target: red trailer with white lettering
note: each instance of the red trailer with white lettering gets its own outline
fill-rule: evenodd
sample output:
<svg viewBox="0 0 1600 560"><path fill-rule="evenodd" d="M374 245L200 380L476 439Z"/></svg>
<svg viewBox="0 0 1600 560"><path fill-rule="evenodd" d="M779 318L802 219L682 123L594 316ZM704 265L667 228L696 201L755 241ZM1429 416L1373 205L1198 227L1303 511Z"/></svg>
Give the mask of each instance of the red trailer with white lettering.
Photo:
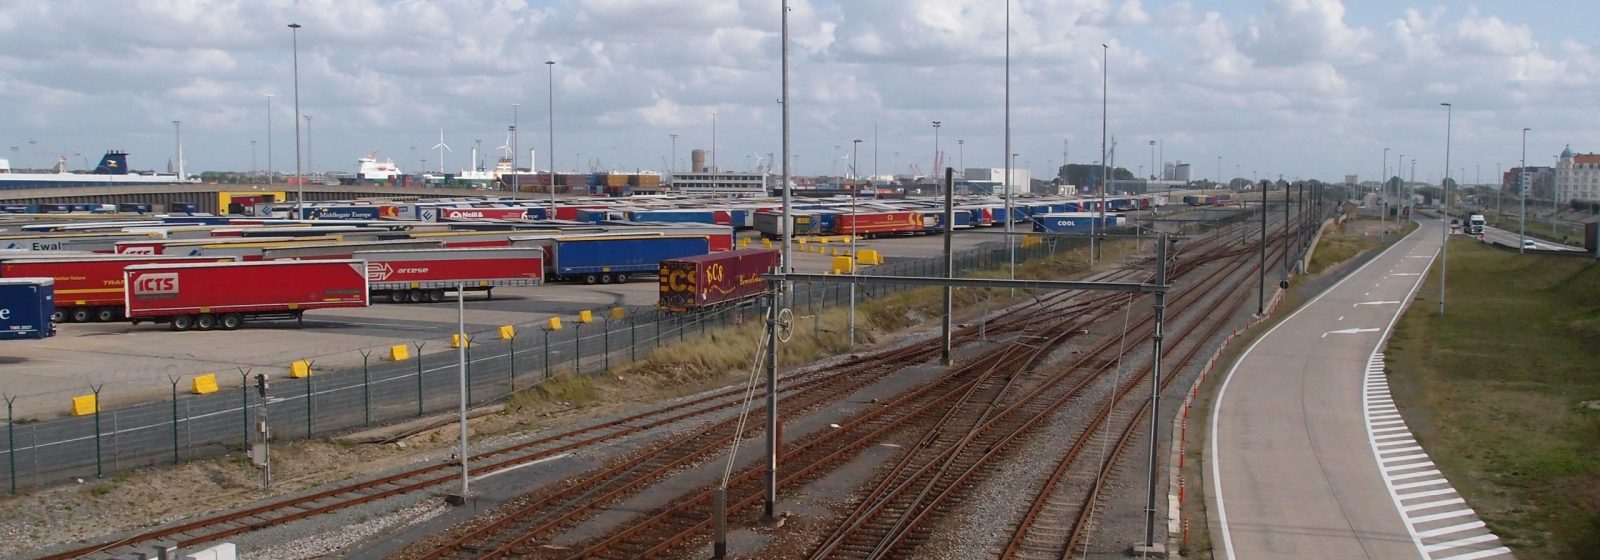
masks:
<svg viewBox="0 0 1600 560"><path fill-rule="evenodd" d="M101 322L118 321L125 317L124 269L130 266L147 264L231 261L236 259L225 257L149 256L137 255L89 255L80 257L13 259L0 263L0 277L8 278L27 277L49 277L55 279L56 301L55 322Z"/></svg>
<svg viewBox="0 0 1600 560"><path fill-rule="evenodd" d="M483 291L492 299L492 288L506 286L533 286L543 283L543 251L538 248L479 248L475 249L440 249L361 251L354 254L355 259L366 260L369 288L373 301L401 303L437 302L444 301L447 290Z"/></svg>
<svg viewBox="0 0 1600 560"><path fill-rule="evenodd" d="M128 318L135 324L146 322L169 323L173 330L235 329L247 320L278 319L302 320L303 313L309 310L368 306L368 279L365 261L352 259L334 260L289 260L213 263L154 264L129 266L124 270L125 300Z"/></svg>
<svg viewBox="0 0 1600 560"><path fill-rule="evenodd" d="M840 235L856 235L867 237L907 234L921 234L927 232L921 212L908 211L891 211L889 212L869 212L853 214L841 213L835 217L835 223L832 233Z"/></svg>

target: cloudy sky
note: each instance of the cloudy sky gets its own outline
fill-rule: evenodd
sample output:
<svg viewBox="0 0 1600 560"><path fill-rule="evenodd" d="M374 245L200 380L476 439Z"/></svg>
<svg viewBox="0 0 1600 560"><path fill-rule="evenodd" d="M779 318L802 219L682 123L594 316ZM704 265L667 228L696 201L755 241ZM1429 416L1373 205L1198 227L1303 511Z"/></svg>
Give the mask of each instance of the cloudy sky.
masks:
<svg viewBox="0 0 1600 560"><path fill-rule="evenodd" d="M163 170L175 151L172 120L181 120L188 170L243 170L267 167L267 94L272 94L273 168L293 170L294 152L290 22L299 22L300 110L311 119L311 165L318 170L353 171L356 158L374 150L408 169L437 166L440 129L454 151L444 157L450 170L466 167L475 139L490 153L504 142L517 103L522 147L539 150L540 169L548 168L547 71L554 70L556 168L663 169L677 133L677 160L711 144L714 112L719 165L745 169L755 156L780 152L780 0L260 0L0 1L0 148L16 167L42 167L66 153L78 168L109 147L130 151L135 168ZM1451 164L1469 183L1519 159L1521 129L1529 126L1528 161L1545 164L1568 143L1581 152L1599 150L1600 55L1588 1L1574 0L1517 1L1255 0L1249 1L1011 0L1012 152L1039 177L1061 162L1065 140L1073 163L1099 160L1102 46L1109 45L1109 125L1122 167L1149 170L1153 139L1166 160L1194 161L1196 177L1230 176L1342 179L1343 174L1378 175L1386 146L1391 167L1400 154L1417 161L1418 180L1443 175L1447 100L1455 104ZM936 146L931 121L942 121L938 142L948 165L999 166L1004 160L1005 0L791 0L793 148L799 173L844 173L853 139L861 139L860 169L885 174L932 168Z"/></svg>

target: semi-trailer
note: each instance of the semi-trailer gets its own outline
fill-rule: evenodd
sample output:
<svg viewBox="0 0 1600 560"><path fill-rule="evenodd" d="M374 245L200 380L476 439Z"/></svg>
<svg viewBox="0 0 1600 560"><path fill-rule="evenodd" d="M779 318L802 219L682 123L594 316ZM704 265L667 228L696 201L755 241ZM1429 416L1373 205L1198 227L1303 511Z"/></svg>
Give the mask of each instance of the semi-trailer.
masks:
<svg viewBox="0 0 1600 560"><path fill-rule="evenodd" d="M245 262L164 264L135 265L124 269L125 301L128 317L134 325L146 322L167 323L175 331L220 329L233 330L248 320L283 319L301 321L305 311L332 308L366 307L370 301L366 261L352 259L333 260L288 260Z"/></svg>
<svg viewBox="0 0 1600 560"><path fill-rule="evenodd" d="M492 288L507 286L530 286L542 284L544 274L543 251L537 248L479 248L475 249L438 249L358 251L353 258L365 260L372 301L402 303L439 302L444 300L448 290L482 291L492 299Z"/></svg>
<svg viewBox="0 0 1600 560"><path fill-rule="evenodd" d="M55 310L54 301L54 280L50 278L24 278L0 278L0 340L41 339L55 335L53 316Z"/></svg>
<svg viewBox="0 0 1600 560"><path fill-rule="evenodd" d="M661 261L671 259L708 254L710 250L708 237L701 235L671 236L667 235L647 236L615 236L569 237L553 239L546 248L549 258L549 277L558 280L580 280L587 284L622 283L639 274L657 272Z"/></svg>
<svg viewBox="0 0 1600 560"><path fill-rule="evenodd" d="M672 311L694 311L731 304L754 297L766 291L767 284L762 276L779 266L779 251L770 249L742 249L736 251L665 260L659 264L660 308Z"/></svg>
<svg viewBox="0 0 1600 560"><path fill-rule="evenodd" d="M54 279L56 300L53 319L57 322L106 322L120 320L126 316L124 270L130 266L148 264L169 264L219 261L218 257L151 256L143 255L89 255L80 257L65 257L3 260L0 264L0 278L47 277ZM221 258L227 262L235 259Z"/></svg>

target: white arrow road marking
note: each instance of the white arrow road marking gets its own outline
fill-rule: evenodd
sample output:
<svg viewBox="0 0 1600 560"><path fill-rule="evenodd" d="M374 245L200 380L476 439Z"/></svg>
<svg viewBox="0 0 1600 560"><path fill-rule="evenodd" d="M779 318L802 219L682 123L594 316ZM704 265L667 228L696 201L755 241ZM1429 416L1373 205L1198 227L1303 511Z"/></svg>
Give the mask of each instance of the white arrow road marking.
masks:
<svg viewBox="0 0 1600 560"><path fill-rule="evenodd" d="M1370 301L1368 302L1361 302L1352 304L1352 306L1371 305L1377 305L1398 304L1402 302L1398 301Z"/></svg>
<svg viewBox="0 0 1600 560"><path fill-rule="evenodd" d="M1349 329L1344 329L1329 331L1325 332L1321 337L1324 338L1330 334L1356 334L1370 332L1377 332L1381 329L1375 328L1347 328Z"/></svg>

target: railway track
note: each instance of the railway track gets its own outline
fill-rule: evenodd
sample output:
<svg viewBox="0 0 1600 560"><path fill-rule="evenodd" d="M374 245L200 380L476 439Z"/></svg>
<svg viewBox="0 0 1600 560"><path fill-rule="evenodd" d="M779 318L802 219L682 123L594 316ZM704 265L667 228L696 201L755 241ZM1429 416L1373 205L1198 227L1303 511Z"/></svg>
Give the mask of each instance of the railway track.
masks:
<svg viewBox="0 0 1600 560"><path fill-rule="evenodd" d="M981 392L1002 393L1008 384L1007 371L1015 373L1018 369L993 367L1000 363L1016 361L1027 345L1014 345L981 358L940 381L903 394L882 406L852 419L832 430L805 438L788 446L780 476L780 487L790 487L851 455L855 451L915 421L932 422L954 404ZM705 488L607 537L590 542L570 558L654 556L661 554L697 536L709 527L709 508L714 489ZM759 482L762 468L745 468L730 481L729 511L736 512L760 502L763 497ZM1053 334L1043 348L1074 333ZM1194 264L1180 263L1176 269L1191 269ZM1227 253L1228 249L1217 249L1212 255Z"/></svg>
<svg viewBox="0 0 1600 560"><path fill-rule="evenodd" d="M1007 448L1057 412L1065 404L1080 401L1088 389L1096 385L1113 366L1116 338L1108 338L1102 345L1070 367L1062 369L1032 391L1006 406L1000 399L976 403L966 412L973 420L960 438L952 438L947 426L935 425L889 472L855 510L813 552L810 558L880 558L914 549L927 538L926 525L946 504L959 502L973 484L989 475L989 465L1006 455ZM1196 339L1194 326L1180 333L1179 340L1207 340L1224 322L1218 312L1234 298L1212 298L1205 304L1207 292L1190 289L1176 297L1174 320L1188 311L1193 323L1213 325ZM1150 371L1147 367L1117 388L1115 399L1122 399L1146 380ZM1153 316L1148 316L1129 333L1133 339L1143 339L1153 328ZM1106 418L1102 412L1083 433L1092 434L1093 426ZM1234 266L1215 269L1225 277L1233 273ZM1179 362L1179 368L1201 344L1190 343L1191 353ZM1164 349L1164 354L1171 354L1180 346L1175 344ZM1070 390L1058 390L1068 384Z"/></svg>
<svg viewBox="0 0 1600 560"><path fill-rule="evenodd" d="M386 475L162 527L110 540L42 556L41 560L60 560L98 556L112 557L157 541L172 541L185 548L213 542L397 496L417 492L456 481L458 463L438 462ZM518 466L579 449L730 410L739 403L745 388L739 387L717 391L701 397L590 426L554 434L477 454L471 465L472 471L487 472ZM938 354L938 340L925 340L869 355L847 367L822 372L802 372L780 380L780 394L786 399L826 389L833 395L841 386L858 387ZM1013 318L992 321L986 328L992 333L1004 333L1027 328L1039 319ZM976 328L963 328L955 335L962 342L976 338ZM1102 278L1119 277L1127 272L1113 272Z"/></svg>

